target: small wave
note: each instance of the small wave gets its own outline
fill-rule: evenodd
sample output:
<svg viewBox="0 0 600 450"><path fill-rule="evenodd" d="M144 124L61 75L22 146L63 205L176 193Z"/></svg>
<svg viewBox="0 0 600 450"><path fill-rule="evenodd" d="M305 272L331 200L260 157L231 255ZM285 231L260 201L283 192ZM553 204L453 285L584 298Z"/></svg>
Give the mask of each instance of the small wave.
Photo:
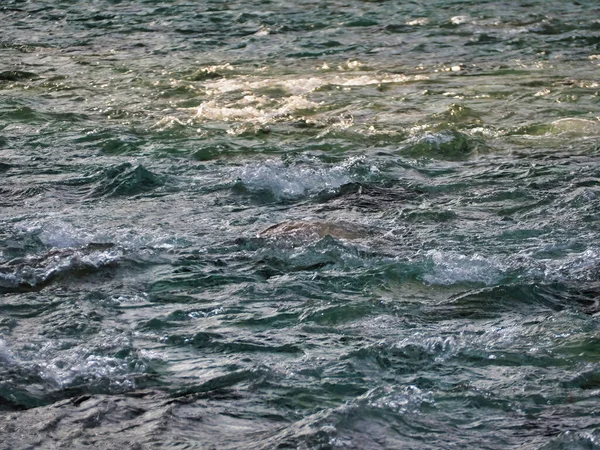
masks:
<svg viewBox="0 0 600 450"><path fill-rule="evenodd" d="M103 172L103 177L96 184L95 188L92 190L91 195L96 196L106 196L110 197L117 196L129 196L143 193L151 191L164 184L161 178L151 172L141 165L132 168L131 164L126 163L116 167L111 168Z"/></svg>
<svg viewBox="0 0 600 450"><path fill-rule="evenodd" d="M0 266L0 291L9 292L42 288L58 277L69 275L84 275L105 267L110 267L120 262L123 256L122 250L115 248L111 248L103 250L95 250L93 245L78 249L56 249L39 256L29 256L12 260L8 263Z"/></svg>
<svg viewBox="0 0 600 450"><path fill-rule="evenodd" d="M600 448L600 433L596 428L595 430L591 429L590 431L572 431L568 430L560 433L559 436L549 439L547 443L539 447L540 450L562 450L566 449L575 450L581 450L596 449Z"/></svg>
<svg viewBox="0 0 600 450"><path fill-rule="evenodd" d="M562 118L564 119L559 119L551 123L553 131L557 133L563 133L586 136L600 134L600 121L596 120L583 119L579 118Z"/></svg>
<svg viewBox="0 0 600 450"><path fill-rule="evenodd" d="M38 291L58 279L76 279L88 276L104 270L109 270L122 264L124 260L131 262L147 261L163 251L188 245L188 241L182 238L175 237L167 233L156 233L140 234L133 230L108 231L104 229L96 230L88 224L80 226L65 221L49 219L45 220L20 223L6 233L10 237L11 247L0 252L0 292Z"/></svg>
<svg viewBox="0 0 600 450"><path fill-rule="evenodd" d="M66 355L62 355L47 363L41 364L41 376L60 389L65 389L73 386L88 385L94 390L93 386L104 385L109 392L128 390L133 389L135 385L132 370L134 365L134 372L142 372L145 368L143 363L108 356L88 354L84 348L79 351Z"/></svg>
<svg viewBox="0 0 600 450"><path fill-rule="evenodd" d="M574 137L584 137L597 136L600 132L600 121L578 118L562 118L549 123L534 123L514 128L508 133L513 135L536 136L563 136L571 138Z"/></svg>
<svg viewBox="0 0 600 450"><path fill-rule="evenodd" d="M14 363L14 358L11 352L7 349L6 344L4 340L0 338L0 362L5 363Z"/></svg>
<svg viewBox="0 0 600 450"><path fill-rule="evenodd" d="M40 77L35 73L23 71L13 70L6 71L0 72L0 81L22 81L26 80L39 79Z"/></svg>
<svg viewBox="0 0 600 450"><path fill-rule="evenodd" d="M477 254L469 256L451 252L443 252L438 250L428 251L427 255L433 265L432 270L424 275L423 279L426 283L434 285L449 285L461 283L481 283L487 285L491 285L500 281L503 275L505 269L497 260L485 258L484 256Z"/></svg>
<svg viewBox="0 0 600 450"><path fill-rule="evenodd" d="M387 211L400 203L412 200L419 196L419 193L406 189L401 186L387 185L383 186L366 183L349 183L341 186L337 189L319 192L315 200L322 205L320 211L345 210L358 210L366 212L374 212Z"/></svg>
<svg viewBox="0 0 600 450"><path fill-rule="evenodd" d="M426 404L433 405L434 401L432 393L421 389L414 385L410 385L400 389L395 389L390 387L386 388L377 388L370 391L362 397L369 407L375 409L381 409L391 411L398 413L418 413L424 403Z"/></svg>
<svg viewBox="0 0 600 450"><path fill-rule="evenodd" d="M97 229L90 223L77 224L58 219L45 219L33 221L23 221L7 233L11 236L11 242L16 248L9 252L6 256L27 257L34 257L32 253L41 257L51 249L56 249L68 251L75 251L79 250L84 252L112 250L118 248L129 251L145 250L162 250L185 246L190 243L183 237L178 237L166 232L151 233L148 229L145 234L134 228L114 230L108 230L104 228Z"/></svg>
<svg viewBox="0 0 600 450"><path fill-rule="evenodd" d="M373 274L367 269L375 267L383 260L390 260L390 256L386 254L379 248L373 248L373 243L368 248L364 241L352 242L336 238L329 235L319 239L317 235L288 236L265 240L254 256L255 274L263 278L268 278L280 276L284 277L303 272L314 280L318 278L318 282L327 285L342 274L346 275L348 280L344 285L344 291L361 291L370 283L374 283ZM339 320L348 313L352 316L368 314L370 310L364 311L360 308L356 309L352 306L344 305L339 311L337 306L328 307L323 310L305 309L304 318L308 320L325 321L330 319L334 321Z"/></svg>
<svg viewBox="0 0 600 450"><path fill-rule="evenodd" d="M19 187L5 188L0 188L0 195L4 202L9 203L17 204L21 205L24 200L32 199L36 197L41 198L48 195L51 187L41 184L39 185L30 185L26 187L18 188Z"/></svg>
<svg viewBox="0 0 600 450"><path fill-rule="evenodd" d="M540 278L546 281L554 282L555 281L592 281L597 279L600 272L600 249L595 248L591 248L579 253L568 253L557 259L543 258L537 258L535 253L528 257L529 261L527 269L528 275L534 278ZM544 255L547 249L540 249L540 254Z"/></svg>
<svg viewBox="0 0 600 450"><path fill-rule="evenodd" d="M42 220L40 221L26 221L16 225L13 232L16 232L17 236L23 239L27 237L35 239L37 243L44 244L36 250L43 250L49 248L63 249L81 247L94 243L98 244L107 242L106 237L90 231L83 230L83 229L63 220Z"/></svg>
<svg viewBox="0 0 600 450"><path fill-rule="evenodd" d="M34 407L53 402L64 397L71 397L78 391L85 393L117 393L129 391L137 387L136 382L149 374L152 360L142 353L130 348L127 338L115 334L108 343L89 342L73 347L52 340L33 344L28 348L9 354L4 344L0 340L0 352L7 352L9 356L0 367L2 381L0 385L0 401L5 400L4 396L8 392L8 401L19 409ZM35 348L35 355L28 353ZM110 356L104 353L113 350ZM113 356L120 353L124 356Z"/></svg>
<svg viewBox="0 0 600 450"><path fill-rule="evenodd" d="M398 433L398 428L403 422L398 420L399 416L417 417L425 407L436 407L432 392L421 389L414 385L403 386L394 385L374 388L338 407L326 409L318 413L297 422L275 436L275 441L280 447L315 448L400 448L404 446L400 442L390 438L391 434L384 430L388 425L384 419L389 416L394 417L396 425L393 430ZM374 429L371 425L376 417L378 425ZM401 442L406 444L406 438Z"/></svg>
<svg viewBox="0 0 600 450"><path fill-rule="evenodd" d="M47 246L57 248L65 248L76 247L89 244L92 240L92 236L84 231L73 226L72 224L60 221L61 222L53 222L48 224L42 228L38 235L39 239Z"/></svg>
<svg viewBox="0 0 600 450"><path fill-rule="evenodd" d="M479 150L483 148L483 142L459 131L451 130L444 130L436 133L427 133L416 138L410 139L408 143L400 150L401 154L412 157L420 157L447 160L460 160L467 159Z"/></svg>
<svg viewBox="0 0 600 450"><path fill-rule="evenodd" d="M248 190L256 192L268 192L277 199L287 199L316 194L325 190L336 189L359 178L358 174L365 165L365 161L361 158L351 158L343 164L321 168L296 165L288 166L280 162L269 160L262 163L245 166L239 176L239 180ZM366 166L367 174L378 172L377 168Z"/></svg>
<svg viewBox="0 0 600 450"><path fill-rule="evenodd" d="M218 79L224 77L226 72L231 72L235 69L233 67L230 63L215 65L204 67L192 73L186 77L187 80L194 81L202 81Z"/></svg>
<svg viewBox="0 0 600 450"><path fill-rule="evenodd" d="M464 283L473 283L492 286L513 281L540 281L545 283L566 282L588 282L596 280L600 271L600 250L596 248L589 248L579 252L573 252L561 245L547 245L533 251L525 252L506 257L499 255L486 257L480 254L465 255L460 253L437 250L427 251L424 272L421 278L425 283L433 285L450 285ZM552 253L556 253L555 257L549 257Z"/></svg>
<svg viewBox="0 0 600 450"><path fill-rule="evenodd" d="M64 182L68 186L82 186L88 197L110 197L133 196L150 192L165 184L162 178L147 169L141 165L134 166L129 163L123 163L100 170L89 176Z"/></svg>

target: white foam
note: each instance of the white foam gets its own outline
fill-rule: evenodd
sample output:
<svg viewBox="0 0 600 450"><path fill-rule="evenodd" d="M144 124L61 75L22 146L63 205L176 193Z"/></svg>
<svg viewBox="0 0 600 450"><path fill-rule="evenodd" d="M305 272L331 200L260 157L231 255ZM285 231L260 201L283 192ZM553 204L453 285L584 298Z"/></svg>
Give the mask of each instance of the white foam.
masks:
<svg viewBox="0 0 600 450"><path fill-rule="evenodd" d="M210 96L217 96L228 93L237 92L245 92L252 93L265 88L280 88L292 95L305 95L313 92L325 86L361 86L394 83L405 83L416 80L425 80L430 77L423 75L410 76L402 74L350 72L342 75L324 73L320 76L284 78L285 77L261 79L257 81L252 78L219 79L205 83L206 93ZM347 68L354 70L360 68L360 63L348 62Z"/></svg>
<svg viewBox="0 0 600 450"><path fill-rule="evenodd" d="M291 94L296 95L302 95L312 92L325 84L322 77L309 77L289 79L273 78L269 78L258 81L251 78L245 78L241 78L225 79L221 79L205 83L206 93L210 96L216 96L233 92L255 92L261 89L276 87L282 88Z"/></svg>
<svg viewBox="0 0 600 450"><path fill-rule="evenodd" d="M473 20L470 16L464 15L457 15L459 16L455 16L450 19L450 23L454 25L460 25L466 23Z"/></svg>
<svg viewBox="0 0 600 450"><path fill-rule="evenodd" d="M417 18L406 22L406 25L413 26L421 26L426 25L429 23L429 19L427 18L421 17L423 18Z"/></svg>
<svg viewBox="0 0 600 450"><path fill-rule="evenodd" d="M312 102L300 96L292 96L277 102L273 105L269 105L267 99L253 96L246 96L240 101L236 103L221 106L214 100L203 103L197 110L196 117L201 119L229 121L251 121L263 123L267 123L290 115L299 110L312 110L316 109L320 106L318 103ZM252 102L256 105L247 105Z"/></svg>

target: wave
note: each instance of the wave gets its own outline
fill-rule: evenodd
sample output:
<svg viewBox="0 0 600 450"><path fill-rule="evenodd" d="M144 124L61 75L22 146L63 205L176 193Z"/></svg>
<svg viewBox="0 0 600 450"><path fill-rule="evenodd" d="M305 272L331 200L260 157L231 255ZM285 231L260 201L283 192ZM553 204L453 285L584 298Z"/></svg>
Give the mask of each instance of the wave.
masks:
<svg viewBox="0 0 600 450"><path fill-rule="evenodd" d="M403 155L415 158L428 158L444 160L462 160L467 159L472 156L485 149L484 142L480 139L472 137L465 133L450 129L437 132L429 132L417 137L408 140L407 142L398 152Z"/></svg>
<svg viewBox="0 0 600 450"><path fill-rule="evenodd" d="M116 267L122 260L124 251L109 244L88 244L87 246L75 249L55 249L44 254L13 259L6 263L0 265L0 292L19 292L31 290L39 290L58 278L72 277L79 278L96 272L102 269Z"/></svg>
<svg viewBox="0 0 600 450"><path fill-rule="evenodd" d="M255 193L267 193L276 200L300 198L317 194L324 191L335 190L346 184L363 179L367 179L371 176L376 176L379 172L375 166L368 165L364 158L358 157L349 159L341 164L322 167L315 167L311 165L303 165L297 164L289 165L273 160L268 160L262 163L248 165L244 167L239 175L239 181L246 190Z"/></svg>
<svg viewBox="0 0 600 450"><path fill-rule="evenodd" d="M162 178L147 169L142 165L138 165L134 167L131 163L123 163L102 169L91 175L82 178L69 180L62 183L63 185L79 187L80 193L85 198L108 197L129 197L151 193L165 184Z"/></svg>
<svg viewBox="0 0 600 450"><path fill-rule="evenodd" d="M15 410L34 408L53 403L61 399L77 397L79 395L124 393L132 390L152 378L152 358L130 347L121 335L103 336L110 339L112 343L102 343L92 336L84 343L70 346L46 339L34 356L26 349L17 351L8 349L7 344L0 339L0 410L7 408ZM36 347L40 343L33 343L31 347Z"/></svg>

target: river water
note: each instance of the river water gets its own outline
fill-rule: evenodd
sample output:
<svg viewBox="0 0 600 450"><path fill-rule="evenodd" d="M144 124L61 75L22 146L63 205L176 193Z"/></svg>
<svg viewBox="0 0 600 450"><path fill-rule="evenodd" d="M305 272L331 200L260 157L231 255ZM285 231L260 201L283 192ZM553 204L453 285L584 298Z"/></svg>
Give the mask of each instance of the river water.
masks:
<svg viewBox="0 0 600 450"><path fill-rule="evenodd" d="M595 1L319 1L4 0L0 7L0 447L4 449L59 448L284 449L415 449L486 448L587 449L600 447L600 5Z"/></svg>

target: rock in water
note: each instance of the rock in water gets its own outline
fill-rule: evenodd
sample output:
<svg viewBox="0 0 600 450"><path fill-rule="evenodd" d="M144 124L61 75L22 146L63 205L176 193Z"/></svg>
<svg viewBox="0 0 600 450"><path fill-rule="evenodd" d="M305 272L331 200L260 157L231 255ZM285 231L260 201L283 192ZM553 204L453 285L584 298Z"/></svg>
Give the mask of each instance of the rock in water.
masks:
<svg viewBox="0 0 600 450"><path fill-rule="evenodd" d="M329 235L335 238L350 240L360 239L369 235L370 231L363 226L344 222L307 221L301 220L293 220L280 223L267 228L259 233L257 237L270 238L277 238L288 237L298 239L319 239Z"/></svg>

